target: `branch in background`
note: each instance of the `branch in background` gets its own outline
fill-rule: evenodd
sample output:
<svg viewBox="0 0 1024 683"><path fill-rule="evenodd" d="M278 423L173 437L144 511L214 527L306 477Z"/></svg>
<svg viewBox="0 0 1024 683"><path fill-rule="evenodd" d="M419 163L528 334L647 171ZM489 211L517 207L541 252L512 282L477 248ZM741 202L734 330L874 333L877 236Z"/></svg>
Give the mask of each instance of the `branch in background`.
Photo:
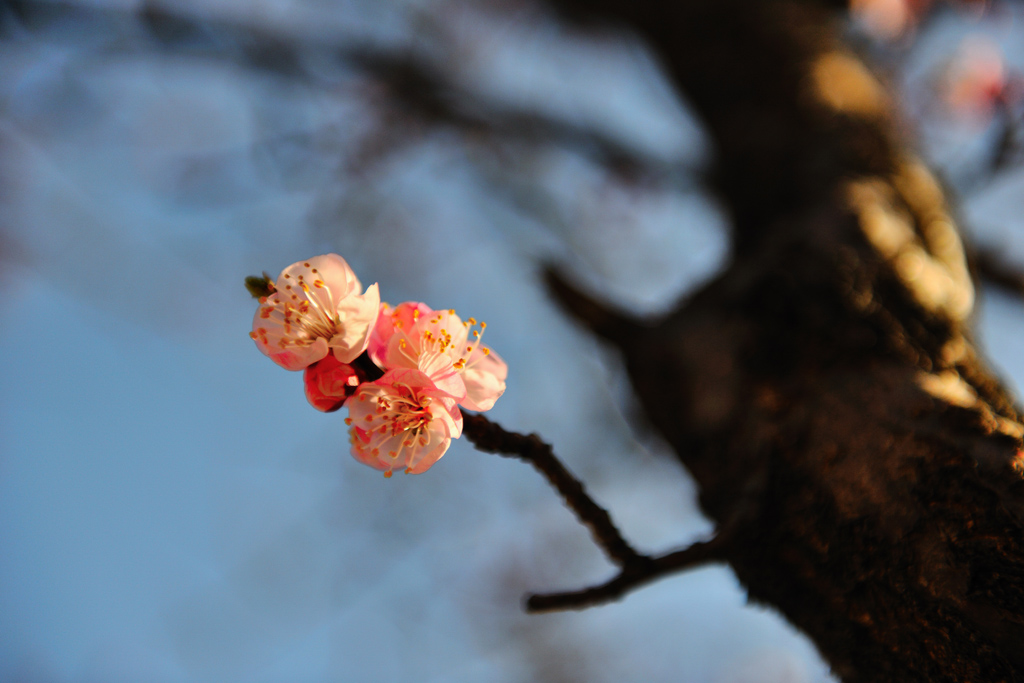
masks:
<svg viewBox="0 0 1024 683"><path fill-rule="evenodd" d="M996 104L1000 119L1001 131L991 154L988 172L990 178L995 176L1015 166L1020 160L1021 152L1022 116L1024 116L1024 110L1015 113L1012 103L1004 96L998 100ZM1020 83L1017 87L1024 90L1024 79L1019 79Z"/></svg>
<svg viewBox="0 0 1024 683"><path fill-rule="evenodd" d="M597 544L620 569L619 573L606 583L576 591L530 595L526 602L527 611L535 612L585 608L618 599L633 589L666 575L725 559L723 550L732 538L732 533L720 534L710 541L696 543L687 548L654 558L640 554L629 545L615 526L607 512L590 498L580 481L573 476L555 456L551 447L534 434L526 435L508 431L481 415L465 413L463 433L481 451L517 458L534 465L561 494L566 504L590 531Z"/></svg>
<svg viewBox="0 0 1024 683"><path fill-rule="evenodd" d="M1024 268L1008 260L1003 253L993 249L982 249L971 252L971 260L977 273L980 278L1017 296L1024 298Z"/></svg>
<svg viewBox="0 0 1024 683"><path fill-rule="evenodd" d="M995 103L998 132L980 167L954 182L962 196L969 197L979 193L1010 172L1020 167L1024 157L1024 110L1018 106L1015 111L1014 104L1005 98L1001 98ZM1024 79L1020 79L1018 88L1024 93Z"/></svg>
<svg viewBox="0 0 1024 683"><path fill-rule="evenodd" d="M684 164L658 159L631 149L611 136L596 130L537 112L512 108L494 101L490 101L457 86L441 71L417 55L362 48L350 52L346 58L351 64L387 85L389 93L400 111L414 115L429 124L454 128L463 133L490 136L504 140L534 145L549 144L572 150L621 176L646 176L679 179L695 172Z"/></svg>
<svg viewBox="0 0 1024 683"><path fill-rule="evenodd" d="M666 179L685 185L693 184L686 179L695 171L684 163L661 159L634 149L600 130L534 111L517 108L470 91L454 82L453 75L408 47L389 48L355 37L326 38L318 36L296 35L273 27L225 19L198 18L167 4L147 4L139 11L95 7L67 0L43 3L13 2L10 20L30 29L71 17L88 24L108 24L113 30L137 21L149 31L155 48L173 54L184 54L235 62L249 69L276 74L294 81L321 84L318 76L305 67L309 53L330 56L340 65L363 72L385 86L389 98L398 112L429 125L453 128L461 133L530 145L551 145L574 151L623 178L646 177ZM126 41L127 49L137 49L138 42ZM0 14L0 36L7 30ZM399 135L394 126L388 126L391 135ZM322 84L333 89L334 83Z"/></svg>
<svg viewBox="0 0 1024 683"><path fill-rule="evenodd" d="M551 265L544 270L543 276L547 291L560 307L593 333L621 347L625 345L636 336L642 325L640 321L614 309L586 294L570 283Z"/></svg>

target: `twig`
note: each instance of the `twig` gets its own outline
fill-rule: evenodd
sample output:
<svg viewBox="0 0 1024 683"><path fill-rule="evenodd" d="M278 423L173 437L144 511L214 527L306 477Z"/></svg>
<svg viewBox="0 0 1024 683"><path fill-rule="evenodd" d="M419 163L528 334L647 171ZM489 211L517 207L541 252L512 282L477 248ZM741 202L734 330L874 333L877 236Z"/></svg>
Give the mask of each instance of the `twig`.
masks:
<svg viewBox="0 0 1024 683"><path fill-rule="evenodd" d="M569 609L579 609L616 600L632 590L666 575L710 563L726 561L724 551L729 539L729 535L719 535L708 541L695 543L684 549L655 558L640 556L637 561L626 564L614 578L603 584L577 591L530 595L526 602L526 609L531 612L555 611Z"/></svg>
<svg viewBox="0 0 1024 683"><path fill-rule="evenodd" d="M695 543L687 548L654 558L636 552L620 534L607 512L588 496L582 484L558 460L551 447L534 434L526 435L508 431L481 415L465 413L463 433L481 451L517 458L530 463L560 492L567 505L590 530L596 542L620 569L619 573L606 583L576 591L530 595L526 601L526 611L537 612L584 608L618 599L628 592L665 575L712 562L725 560L724 550L731 539L733 525L709 541Z"/></svg>
<svg viewBox="0 0 1024 683"><path fill-rule="evenodd" d="M560 492L568 506L590 530L596 542L616 565L623 566L641 559L640 555L624 540L606 511L592 500L585 491L582 483L571 474L555 456L551 447L534 434L526 435L508 431L483 416L463 412L464 424L463 433L479 450L509 457L515 457L530 463Z"/></svg>

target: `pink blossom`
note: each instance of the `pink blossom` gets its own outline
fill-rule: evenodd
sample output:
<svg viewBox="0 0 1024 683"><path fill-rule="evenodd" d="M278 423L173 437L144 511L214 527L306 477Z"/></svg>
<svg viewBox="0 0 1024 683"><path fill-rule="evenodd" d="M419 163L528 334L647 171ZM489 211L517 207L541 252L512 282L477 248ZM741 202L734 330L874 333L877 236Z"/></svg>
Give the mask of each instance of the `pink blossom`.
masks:
<svg viewBox="0 0 1024 683"><path fill-rule="evenodd" d="M885 40L892 40L911 32L931 6L932 0L850 0L850 8L853 15L874 37Z"/></svg>
<svg viewBox="0 0 1024 683"><path fill-rule="evenodd" d="M305 368L304 373L305 395L312 406L324 412L332 412L340 408L346 399L353 395L364 378L363 373L353 366L339 361L331 354Z"/></svg>
<svg viewBox="0 0 1024 683"><path fill-rule="evenodd" d="M392 308L385 303L370 338L368 352L372 360L382 369L406 368L419 370L427 375L436 386L457 399L460 404L468 409L481 411L490 409L505 390L507 364L480 342L487 323L478 323L473 317L464 322L453 310L434 311L423 303L407 302Z"/></svg>
<svg viewBox="0 0 1024 683"><path fill-rule="evenodd" d="M463 419L454 397L439 389L425 373L412 369L394 369L387 372L378 380L360 385L356 393L346 404L351 415L345 421L349 425L353 456L360 462L381 470L389 477L393 469L404 468L406 473L418 474L425 471L441 458L448 448L452 439L461 436Z"/></svg>
<svg viewBox="0 0 1024 683"><path fill-rule="evenodd" d="M987 120L1007 95L1010 82L1002 52L998 45L983 36L971 36L963 41L948 65L943 80L944 98L950 110L966 118Z"/></svg>
<svg viewBox="0 0 1024 683"><path fill-rule="evenodd" d="M377 284L371 285L362 295L359 281L345 260L336 254L327 254L293 264L285 269L277 280L274 294L260 299L260 306L254 317L252 337L261 351L287 370L301 370L331 353L341 363L350 363L366 349L370 333L378 316L380 299Z"/></svg>
<svg viewBox="0 0 1024 683"><path fill-rule="evenodd" d="M479 346L470 353L462 370L462 375L466 389L467 397L461 401L461 405L469 410L484 411L491 409L497 400L504 392L506 387L505 380L507 376L507 364L495 353L486 347Z"/></svg>

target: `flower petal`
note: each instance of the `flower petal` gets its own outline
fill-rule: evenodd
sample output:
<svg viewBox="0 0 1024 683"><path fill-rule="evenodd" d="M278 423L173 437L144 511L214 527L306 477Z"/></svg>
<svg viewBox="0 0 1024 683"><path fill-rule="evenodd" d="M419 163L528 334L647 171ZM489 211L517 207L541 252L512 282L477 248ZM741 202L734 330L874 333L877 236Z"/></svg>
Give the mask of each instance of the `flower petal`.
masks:
<svg viewBox="0 0 1024 683"><path fill-rule="evenodd" d="M407 473L412 474L420 474L424 472L432 466L442 457L449 447L451 442L451 438L437 431L432 431L428 442L417 454L415 458L411 458L407 465Z"/></svg>
<svg viewBox="0 0 1024 683"><path fill-rule="evenodd" d="M326 340L319 338L306 345L281 345L284 339L282 334L276 334L271 330L267 330L266 334L261 338L267 341L262 343L260 336L255 337L258 348L276 363L287 370L294 371L302 370L308 366L322 359L329 351Z"/></svg>
<svg viewBox="0 0 1024 683"><path fill-rule="evenodd" d="M466 389L466 398L460 401L461 405L470 410L479 411L485 411L491 409L496 401L505 392L508 368L506 363L493 351L484 352L482 348L475 351L462 374Z"/></svg>
<svg viewBox="0 0 1024 683"><path fill-rule="evenodd" d="M369 286L364 294L352 294L339 303L336 310L341 324L342 331L331 338L329 344L336 358L343 363L350 363L366 350L371 332L374 328L380 309L380 299L378 283Z"/></svg>
<svg viewBox="0 0 1024 683"><path fill-rule="evenodd" d="M388 369L392 367L416 367L413 365L389 365L386 359L390 342L396 331L403 330L409 335L418 319L426 319L434 312L426 304L415 302L405 302L393 308L385 304L381 305L380 313L371 335L367 351L374 363L383 369Z"/></svg>
<svg viewBox="0 0 1024 683"><path fill-rule="evenodd" d="M331 253L317 256L292 264L283 270L276 283L278 291L284 289L290 284L295 284L301 274L304 281L309 281L312 292L333 310L341 299L361 290L360 282L348 263L339 255ZM314 287L316 279L323 281L324 287Z"/></svg>

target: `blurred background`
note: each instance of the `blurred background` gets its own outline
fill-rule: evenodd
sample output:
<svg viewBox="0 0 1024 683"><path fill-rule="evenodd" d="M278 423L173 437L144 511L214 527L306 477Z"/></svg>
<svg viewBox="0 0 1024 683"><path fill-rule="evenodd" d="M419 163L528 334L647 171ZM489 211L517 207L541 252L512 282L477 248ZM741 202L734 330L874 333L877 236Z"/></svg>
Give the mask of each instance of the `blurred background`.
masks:
<svg viewBox="0 0 1024 683"><path fill-rule="evenodd" d="M707 537L713 529L695 507L693 483L638 415L617 358L566 319L547 298L537 274L551 262L587 290L637 314L657 315L715 274L729 254L727 217L701 182L715 151L649 51L629 33L571 29L533 0L86 0L16 2L0 2L0 358L0 645L0 681L377 681L817 683L833 680L810 643L771 611L749 604L729 569L719 566L670 577L615 604L577 613L529 616L520 609L523 594L576 588L608 577L613 571L545 482L527 466L456 444L429 473L387 479L349 457L343 414L320 414L305 403L300 373L285 372L259 353L248 336L255 307L241 280L320 253L338 252L389 301L419 300L489 322L488 341L510 363L508 390L490 416L510 429L543 435L641 549L656 552ZM854 0L842 28L894 88L907 115L907 139L938 167L957 196L969 241L1024 265L1024 172L1021 168L1024 34L1019 4ZM997 290L983 290L979 305L980 341L1011 386L1024 387L1024 305Z"/></svg>

